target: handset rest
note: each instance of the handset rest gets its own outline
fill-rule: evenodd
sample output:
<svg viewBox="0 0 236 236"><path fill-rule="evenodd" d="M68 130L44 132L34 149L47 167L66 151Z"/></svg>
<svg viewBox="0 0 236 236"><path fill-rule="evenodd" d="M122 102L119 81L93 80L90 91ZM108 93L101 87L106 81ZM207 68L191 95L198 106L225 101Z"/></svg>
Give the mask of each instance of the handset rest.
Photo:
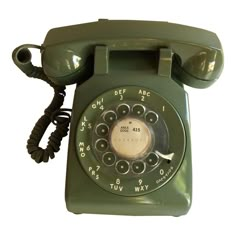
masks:
<svg viewBox="0 0 236 236"><path fill-rule="evenodd" d="M71 26L52 29L49 31L42 46L42 62L44 70L47 76L53 80L53 82L62 85L69 84L80 81L85 73L91 73L95 46L100 45L106 45L110 51L117 50L121 51L126 50L147 50L156 51L160 48L171 48L174 56L172 72L174 77L184 83L194 87L203 88L210 86L219 77L223 67L223 51L219 40L216 34L205 30L182 25L165 22L133 21L119 21L101 20L96 22Z"/></svg>

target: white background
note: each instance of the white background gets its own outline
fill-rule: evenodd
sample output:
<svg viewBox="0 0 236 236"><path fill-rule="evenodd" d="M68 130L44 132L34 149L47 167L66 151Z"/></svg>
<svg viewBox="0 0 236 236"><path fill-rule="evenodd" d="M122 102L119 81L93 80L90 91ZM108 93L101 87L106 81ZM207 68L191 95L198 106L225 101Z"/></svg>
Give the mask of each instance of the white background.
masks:
<svg viewBox="0 0 236 236"><path fill-rule="evenodd" d="M213 1L209 0L187 1L182 0L176 1L130 1L126 0L112 1L30 1L24 0L18 1L8 0L1 3L0 25L1 32L0 37L1 85L0 89L1 115L0 184L1 188L0 199L0 235L62 235L130 235L213 235L217 233L225 235L235 235L236 187L235 181L236 155L236 142L235 137L236 129L235 120L236 83L235 76L236 63L235 36L235 8L232 1ZM63 140L61 151L57 154L55 159L46 164L38 165L31 160L25 148L28 137L35 122L48 104L52 97L52 89L43 82L28 78L13 64L11 57L12 50L17 46L26 43L41 44L48 30L55 27L94 21L99 18L118 19L132 19L166 21L189 25L210 30L217 33L223 45L225 57L225 65L224 70L218 82L208 89L200 90L186 87L190 98L192 137L193 167L193 202L191 210L185 217L137 217L131 216L77 215L67 212L64 201L64 190L67 147L68 139ZM73 96L74 86L70 86L67 91L65 107L71 107Z"/></svg>

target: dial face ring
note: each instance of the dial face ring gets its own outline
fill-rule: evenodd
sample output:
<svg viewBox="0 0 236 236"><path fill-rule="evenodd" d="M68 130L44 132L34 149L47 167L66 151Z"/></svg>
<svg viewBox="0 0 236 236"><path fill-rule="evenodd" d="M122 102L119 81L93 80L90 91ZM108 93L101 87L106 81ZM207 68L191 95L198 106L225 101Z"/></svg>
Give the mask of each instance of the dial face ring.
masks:
<svg viewBox="0 0 236 236"><path fill-rule="evenodd" d="M80 162L85 171L96 184L108 191L119 195L128 196L133 196L142 195L153 191L161 187L171 179L179 168L183 160L184 156L186 141L184 127L180 117L172 105L165 99L157 93L149 89L135 86L126 86L109 90L93 100L85 110L79 120L76 133L76 151Z"/></svg>

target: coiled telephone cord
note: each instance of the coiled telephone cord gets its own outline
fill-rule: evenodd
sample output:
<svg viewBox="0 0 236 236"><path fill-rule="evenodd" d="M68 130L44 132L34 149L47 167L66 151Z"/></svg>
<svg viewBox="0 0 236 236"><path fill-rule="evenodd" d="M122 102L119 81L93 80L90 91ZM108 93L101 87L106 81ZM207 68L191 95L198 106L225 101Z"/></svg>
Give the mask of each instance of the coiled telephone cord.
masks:
<svg viewBox="0 0 236 236"><path fill-rule="evenodd" d="M50 81L43 71L41 67L34 66L34 68L30 74L27 74L27 76L40 79L48 83L54 90L54 96L49 106L45 110L43 115L39 119L36 123L33 129L27 142L27 147L28 153L32 156L30 157L38 163L43 162L48 162L50 157L52 160L55 156L55 152L59 152L62 139L68 134L71 115L68 113L72 109L60 109L63 104L66 95L65 90L65 86L59 86ZM41 140L50 123L53 123L56 127L54 132L52 132L48 139L48 143L45 149L39 146Z"/></svg>

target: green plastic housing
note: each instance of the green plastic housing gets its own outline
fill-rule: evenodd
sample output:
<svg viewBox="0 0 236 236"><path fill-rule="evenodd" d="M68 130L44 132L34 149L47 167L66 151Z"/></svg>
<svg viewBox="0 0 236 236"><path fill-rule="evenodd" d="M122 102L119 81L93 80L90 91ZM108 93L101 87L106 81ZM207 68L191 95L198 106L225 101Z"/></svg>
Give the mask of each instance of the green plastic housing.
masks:
<svg viewBox="0 0 236 236"><path fill-rule="evenodd" d="M179 216L187 213L191 205L192 193L191 152L189 122L188 96L182 87L170 77L171 69L170 59L172 55L169 50L163 50L160 54L133 52L127 52L115 53L106 58L106 47L98 47L95 51L94 74L91 78L76 88L73 107L68 157L66 184L66 193L65 193L67 209L74 213L120 214L125 215L168 215ZM138 86L155 91L163 96L176 110L181 118L184 128L186 139L186 143L183 162L174 177L162 187L152 192L138 196L123 196L115 194L105 190L96 184L87 174L80 163L76 150L76 136L78 127L78 123L82 114L88 105L97 97L103 93L114 88L125 86Z"/></svg>

